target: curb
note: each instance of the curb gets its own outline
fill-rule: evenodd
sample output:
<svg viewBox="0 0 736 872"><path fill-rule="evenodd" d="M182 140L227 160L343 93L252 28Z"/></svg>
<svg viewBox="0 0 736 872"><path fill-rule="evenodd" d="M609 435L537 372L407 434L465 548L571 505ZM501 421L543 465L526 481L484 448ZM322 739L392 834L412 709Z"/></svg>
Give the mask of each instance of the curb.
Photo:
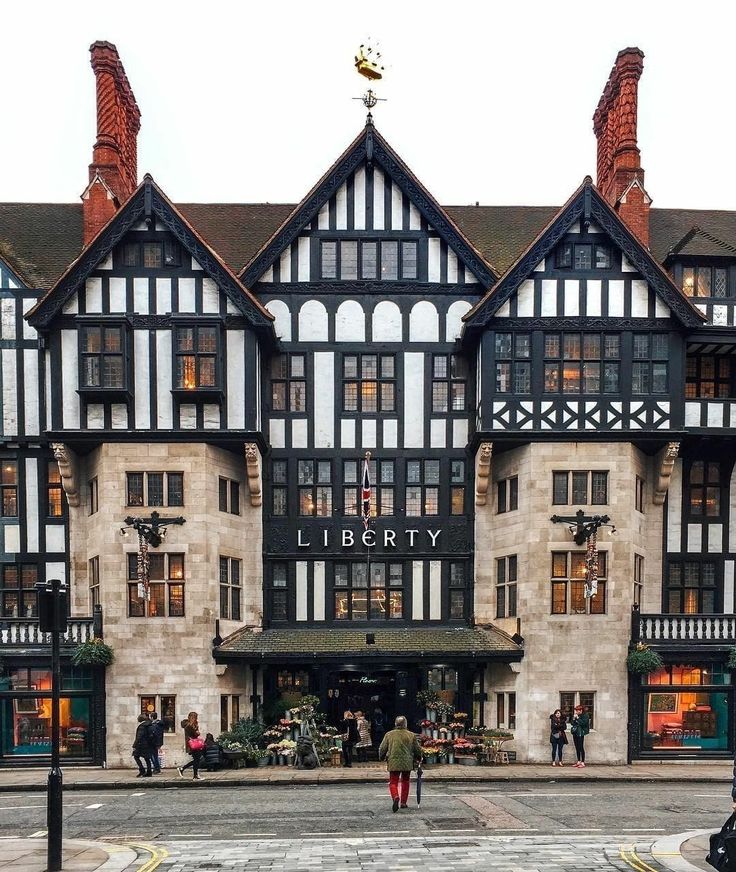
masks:
<svg viewBox="0 0 736 872"><path fill-rule="evenodd" d="M701 868L697 867L681 856L682 845L689 840L698 836L718 832L712 829L702 829L685 832L664 837L653 843L650 849L651 856L672 872L701 872Z"/></svg>
<svg viewBox="0 0 736 872"><path fill-rule="evenodd" d="M95 869L94 872L123 872L138 859L137 853L128 847L118 844L78 839L64 839L64 845L73 845L91 849L98 849L108 854L108 859ZM46 844L46 838L17 839L22 842L37 842Z"/></svg>
<svg viewBox="0 0 736 872"><path fill-rule="evenodd" d="M371 784L385 785L387 780L385 773L363 777L345 777L337 779L323 778L278 778L271 780L244 778L236 780L204 780L196 783L191 779L161 779L141 781L133 777L123 780L111 782L64 782L64 792L113 790L190 788L198 790L266 786L305 786ZM546 784L592 784L596 783L615 784L731 784L732 779L724 777L717 778L704 776L686 779L627 776L594 776L576 775L570 778L557 778L526 776L473 776L460 779L449 776L432 776L431 772L424 775L424 782L439 784L488 784L492 783L509 784L541 783ZM0 793L46 792L46 781L33 784L0 784Z"/></svg>

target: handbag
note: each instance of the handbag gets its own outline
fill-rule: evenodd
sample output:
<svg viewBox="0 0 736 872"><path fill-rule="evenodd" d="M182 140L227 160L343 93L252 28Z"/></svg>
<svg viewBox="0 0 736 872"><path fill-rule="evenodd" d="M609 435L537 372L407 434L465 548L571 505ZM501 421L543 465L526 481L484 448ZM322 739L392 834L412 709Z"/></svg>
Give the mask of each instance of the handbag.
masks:
<svg viewBox="0 0 736 872"><path fill-rule="evenodd" d="M736 872L736 811L726 821L719 832L711 835L709 851L705 858L706 862L721 872Z"/></svg>
<svg viewBox="0 0 736 872"><path fill-rule="evenodd" d="M191 738L188 743L190 751L195 752L203 751L205 746L204 740L200 738Z"/></svg>

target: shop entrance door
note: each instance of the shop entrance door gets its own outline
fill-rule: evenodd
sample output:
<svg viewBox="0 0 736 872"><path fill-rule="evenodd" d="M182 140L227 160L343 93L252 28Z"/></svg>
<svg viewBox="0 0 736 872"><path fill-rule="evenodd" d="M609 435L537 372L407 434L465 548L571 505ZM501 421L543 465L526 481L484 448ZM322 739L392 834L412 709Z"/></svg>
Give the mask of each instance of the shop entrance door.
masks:
<svg viewBox="0 0 736 872"><path fill-rule="evenodd" d="M372 728L372 736L375 745L378 737L393 726L396 707L396 674L394 670L378 670L362 671L346 670L332 673L329 680L327 706L330 723L337 726L342 721L345 710L362 711L376 728Z"/></svg>

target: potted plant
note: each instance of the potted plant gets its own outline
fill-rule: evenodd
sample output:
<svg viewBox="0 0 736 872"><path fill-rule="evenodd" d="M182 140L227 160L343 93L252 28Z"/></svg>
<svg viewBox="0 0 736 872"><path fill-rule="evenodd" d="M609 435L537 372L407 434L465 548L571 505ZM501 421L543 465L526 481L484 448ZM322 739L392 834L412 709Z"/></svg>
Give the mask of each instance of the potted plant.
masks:
<svg viewBox="0 0 736 872"><path fill-rule="evenodd" d="M114 650L100 638L95 638L88 641L81 643L77 646L72 654L72 662L75 666L84 665L91 665L108 666L112 664L114 660Z"/></svg>
<svg viewBox="0 0 736 872"><path fill-rule="evenodd" d="M461 765L473 766L478 765L478 759L477 754L478 748L478 744L467 739L459 739L454 742L454 749L456 760Z"/></svg>
<svg viewBox="0 0 736 872"><path fill-rule="evenodd" d="M256 766L259 767L264 767L270 765L271 761L271 753L266 749L257 749Z"/></svg>
<svg viewBox="0 0 736 872"><path fill-rule="evenodd" d="M279 743L274 742L268 745L267 746L266 750L269 754L269 765L278 765L280 761L279 760L280 748Z"/></svg>
<svg viewBox="0 0 736 872"><path fill-rule="evenodd" d="M648 675L662 668L664 664L662 658L657 652L650 649L648 645L640 642L627 656L626 664L629 672L639 675Z"/></svg>
<svg viewBox="0 0 736 872"><path fill-rule="evenodd" d="M435 722L437 718L437 708L439 704L439 697L436 691L428 690L422 690L417 693L417 703L425 708L426 715L426 719Z"/></svg>
<svg viewBox="0 0 736 872"><path fill-rule="evenodd" d="M736 647L730 647L728 659L726 665L726 669L730 671L736 671Z"/></svg>

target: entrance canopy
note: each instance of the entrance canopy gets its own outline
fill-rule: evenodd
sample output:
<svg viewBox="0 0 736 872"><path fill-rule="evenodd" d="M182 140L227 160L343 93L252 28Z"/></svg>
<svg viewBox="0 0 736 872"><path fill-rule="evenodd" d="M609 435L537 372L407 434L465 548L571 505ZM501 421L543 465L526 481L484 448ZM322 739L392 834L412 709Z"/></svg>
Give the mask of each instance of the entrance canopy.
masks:
<svg viewBox="0 0 736 872"><path fill-rule="evenodd" d="M506 634L497 628L412 628L372 629L336 628L324 629L272 629L259 632L244 628L227 637L213 652L216 662L283 662L291 659L301 662L310 657L322 661L329 659L344 661L347 656L363 659L367 657L383 660L405 660L407 656L414 660L430 662L451 659L485 662L495 660L505 662L520 661L524 650Z"/></svg>

